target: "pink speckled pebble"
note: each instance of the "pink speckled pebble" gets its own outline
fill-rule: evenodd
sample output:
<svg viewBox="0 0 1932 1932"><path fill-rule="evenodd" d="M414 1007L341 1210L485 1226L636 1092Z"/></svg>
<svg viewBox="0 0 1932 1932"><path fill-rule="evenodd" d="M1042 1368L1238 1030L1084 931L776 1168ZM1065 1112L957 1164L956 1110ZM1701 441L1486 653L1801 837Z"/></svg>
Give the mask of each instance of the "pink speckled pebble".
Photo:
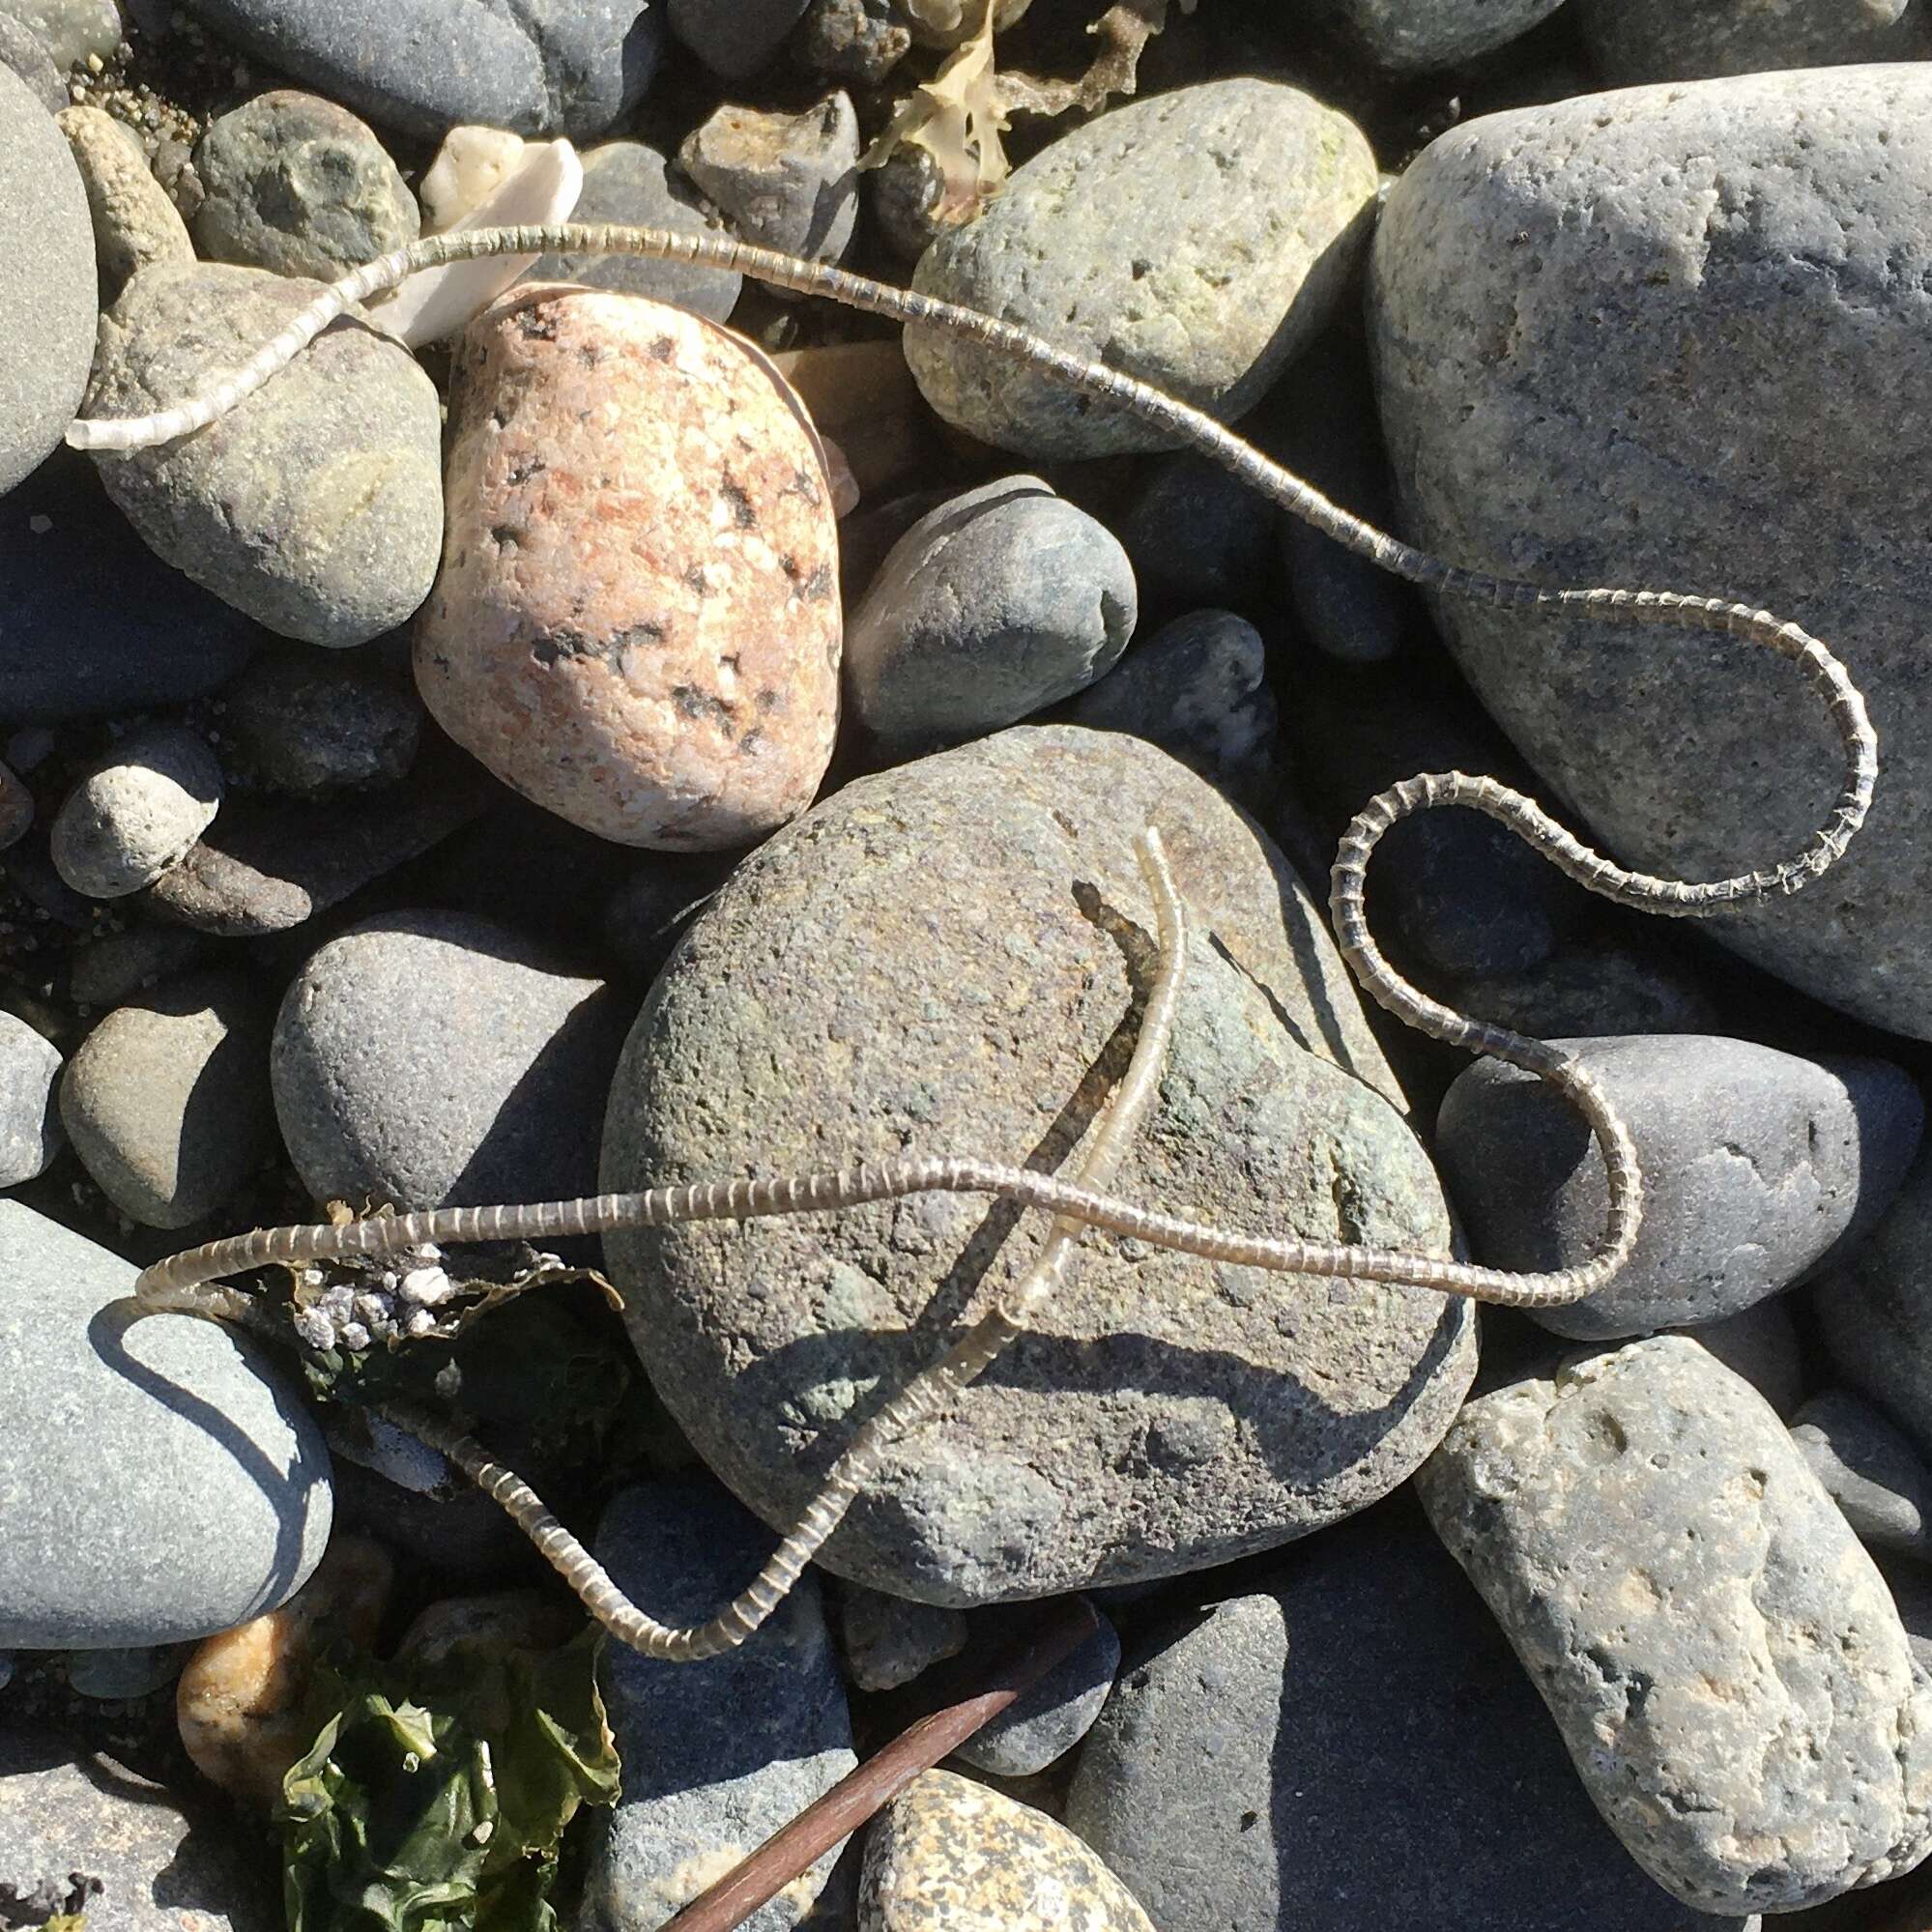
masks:
<svg viewBox="0 0 1932 1932"><path fill-rule="evenodd" d="M749 845L809 805L829 762L837 721L842 625L832 498L811 432L765 367L723 330L674 307L620 292L541 287L512 290L468 327L455 351L444 566L416 630L415 672L426 706L445 730L506 783L566 820L619 843L680 851Z"/></svg>

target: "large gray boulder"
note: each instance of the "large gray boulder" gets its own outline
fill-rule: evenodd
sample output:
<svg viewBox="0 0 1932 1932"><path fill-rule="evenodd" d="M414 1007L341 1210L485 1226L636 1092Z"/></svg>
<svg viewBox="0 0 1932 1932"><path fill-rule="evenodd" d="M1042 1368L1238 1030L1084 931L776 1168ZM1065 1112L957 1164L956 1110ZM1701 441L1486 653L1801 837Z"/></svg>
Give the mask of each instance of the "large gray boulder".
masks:
<svg viewBox="0 0 1932 1932"><path fill-rule="evenodd" d="M1555 584L1644 587L1745 597L1803 624L1840 654L1868 700L1885 756L1872 822L1826 884L1715 922L1719 938L1817 996L1898 1032L1932 1035L1932 897L1900 885L1925 868L1932 832L1932 682L1923 674L1932 589L1932 469L1902 459L1896 431L1932 414L1932 359L1924 355L1924 279L1932 271L1932 68L1893 66L1776 73L1586 97L1474 121L1432 143L1389 194L1371 254L1370 313L1379 399L1409 534L1453 562ZM1622 859L1697 879L1782 858L1822 820L1840 780L1835 739L1816 698L1789 664L1728 641L1491 611L1446 598L1440 611L1460 665L1528 759Z"/></svg>
<svg viewBox="0 0 1932 1932"><path fill-rule="evenodd" d="M1336 1058L1359 1056L1361 1014L1283 860L1202 781L1142 740L1064 728L1021 729L851 785L741 865L678 948L638 1018L614 1082L602 1161L607 1189L949 1150L1060 1169L1074 1160L1129 1052L1155 917L1130 849L1134 831L1157 823L1197 920L1187 986L1158 1106L1119 1168L1119 1192L1232 1226L1447 1254L1451 1228L1433 1170L1399 1112ZM837 1572L894 1594L962 1605L1177 1573L1306 1534L1386 1494L1441 1437L1474 1371L1470 1307L1421 1291L1268 1276L1098 1237L1086 1242L1079 1274L949 1419L897 1448L822 1559ZM767 1521L790 1524L858 1424L1024 1270L1035 1248L1014 1210L966 1196L931 1196L845 1214L612 1236L605 1245L634 1341L658 1389L711 1467Z"/></svg>

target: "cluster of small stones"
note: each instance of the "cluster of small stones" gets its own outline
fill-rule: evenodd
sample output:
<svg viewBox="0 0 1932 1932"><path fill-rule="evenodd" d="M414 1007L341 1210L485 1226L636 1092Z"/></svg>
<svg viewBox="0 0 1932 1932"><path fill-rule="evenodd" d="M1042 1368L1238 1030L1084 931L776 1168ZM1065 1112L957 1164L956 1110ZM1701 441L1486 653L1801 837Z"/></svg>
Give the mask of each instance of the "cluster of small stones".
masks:
<svg viewBox="0 0 1932 1932"><path fill-rule="evenodd" d="M1432 994L1570 1053L1628 1127L1648 1201L1628 1267L1583 1301L1517 1313L1391 1283L1287 1276L1105 1233L952 1413L880 1451L848 1515L764 1629L706 1670L612 1650L601 1681L625 1776L616 1810L575 1824L560 1919L576 1932L650 1932L900 1729L1089 1590L1094 1634L993 1725L748 1921L851 1932L1502 1924L1536 1932L1754 1932L1758 1914L1910 1913L1932 1842L1932 1317L1919 1284L1932 1207L1920 1079L1932 1024L1932 782L1921 615L1932 593L1932 486L1895 436L1932 412L1920 297L1932 266L1932 23L1911 7L1340 0L1312 11L1172 7L1105 112L1012 116L1010 176L981 196L966 139L1118 40L1127 9L1000 0L988 90L969 0L0 0L0 1924L75 1910L120 1932L252 1932L281 1921L269 1822L329 1647L564 1642L584 1614L454 1465L377 1411L309 1399L329 1373L404 1373L519 1468L651 1617L699 1625L759 1570L867 1417L1027 1276L1045 1221L969 1194L472 1254L447 1244L259 1272L227 1324L130 1311L136 1265L247 1227L953 1154L1074 1175L1151 996L1157 917L1133 840L1156 824L1192 916L1182 1008L1119 1194L1255 1234L1555 1273L1597 1252L1607 1197L1586 1123L1545 1084L1370 1025L1320 898L1335 841L1362 801L1418 771L1494 772L1646 873L1706 879L1779 859L1819 822L1837 777L1800 678L1747 645L1419 596L1139 419L942 328L883 331L721 265L574 254L467 265L355 310L218 422L130 455L57 448L71 419L176 407L286 324L360 248L483 221L597 221L778 245L1018 323L1209 411L1348 506L1479 572L1745 595L1817 631L1864 693L1886 760L1871 817L1824 886L1727 915L1700 947L1574 888L1490 818L1440 811L1390 831L1370 882L1376 937Z"/></svg>

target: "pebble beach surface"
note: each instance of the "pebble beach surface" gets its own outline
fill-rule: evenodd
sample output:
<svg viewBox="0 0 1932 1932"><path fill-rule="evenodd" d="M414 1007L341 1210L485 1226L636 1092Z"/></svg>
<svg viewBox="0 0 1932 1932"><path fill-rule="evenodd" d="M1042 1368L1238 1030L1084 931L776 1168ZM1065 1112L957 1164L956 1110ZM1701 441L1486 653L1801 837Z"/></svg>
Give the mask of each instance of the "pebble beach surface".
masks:
<svg viewBox="0 0 1932 1932"><path fill-rule="evenodd" d="M1932 1911L1932 950L1928 943L1932 409L1932 0L1330 0L1308 10L1220 0L0 0L0 1929L188 1932L414 1927L654 1932L917 1719L985 1690L1041 1632L1080 1622L1057 1664L730 1920L772 1932L1921 1932ZM1702 922L1652 920L1585 893L1475 813L1398 823L1374 856L1368 916L1393 966L1451 1006L1559 1044L1629 1123L1646 1199L1629 1265L1585 1299L1523 1312L1399 1284L1275 1274L1096 1232L1014 1341L940 1416L889 1444L783 1607L728 1658L687 1664L592 1645L584 1608L492 1502L408 1424L428 1409L505 1463L651 1618L700 1625L750 1580L864 1424L1028 1274L1046 1221L977 1195L259 1271L249 1321L135 1310L135 1272L180 1249L254 1227L768 1175L940 1153L1075 1175L1131 1054L1158 966L1156 905L1134 840L1156 825L1192 922L1171 1045L1112 1192L1251 1233L1543 1272L1595 1253L1608 1196L1586 1124L1530 1074L1411 1034L1364 998L1329 925L1326 866L1352 814L1415 772L1493 774L1624 863L1695 880L1774 864L1825 818L1838 775L1828 717L1789 664L1727 639L1425 598L1124 409L930 323L906 329L720 267L555 252L458 268L351 310L255 394L196 434L128 454L65 447L68 424L187 402L366 259L457 226L577 218L759 244L991 313L1198 407L1361 517L1479 572L1749 599L1825 639L1868 701L1883 762L1870 822L1821 883Z"/></svg>

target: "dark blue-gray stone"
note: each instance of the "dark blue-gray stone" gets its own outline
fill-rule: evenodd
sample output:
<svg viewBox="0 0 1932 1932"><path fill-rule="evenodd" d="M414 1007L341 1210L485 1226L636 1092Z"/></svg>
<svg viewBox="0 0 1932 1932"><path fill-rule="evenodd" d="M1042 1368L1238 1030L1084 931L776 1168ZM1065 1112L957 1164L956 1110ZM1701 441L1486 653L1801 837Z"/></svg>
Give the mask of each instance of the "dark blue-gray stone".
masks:
<svg viewBox="0 0 1932 1932"><path fill-rule="evenodd" d="M1924 1557L1932 1551L1932 1475L1918 1448L1888 1418L1850 1390L1827 1390L1802 1406L1792 1423L1792 1436L1808 1463L1856 1532L1865 1543Z"/></svg>
<svg viewBox="0 0 1932 1932"><path fill-rule="evenodd" d="M1065 1815L1139 1897L1157 1925L1236 1932L1388 1932L1396 1926L1469 1928L1506 1923L1518 1932L1741 1932L1739 1919L1709 1917L1675 1902L1632 1862L1590 1802L1537 1695L1490 1616L1412 1506L1399 1502L1313 1539L1283 1565L1266 1592L1215 1604L1129 1654L1112 1696L1081 1750Z"/></svg>
<svg viewBox="0 0 1932 1932"><path fill-rule="evenodd" d="M663 35L662 5L639 0L187 0L189 12L271 63L385 127L434 137L455 124L479 123L532 135L563 134L578 139L603 131L642 97L656 68Z"/></svg>
<svg viewBox="0 0 1932 1932"><path fill-rule="evenodd" d="M846 688L857 717L884 751L900 758L996 731L1088 685L1116 660L1134 630L1139 605L1132 568L1118 541L1103 525L1033 476L1005 477L954 498L924 516L892 547L848 623L845 647Z"/></svg>
<svg viewBox="0 0 1932 1932"><path fill-rule="evenodd" d="M319 1431L300 1398L255 1345L227 1324L176 1313L131 1318L132 1264L17 1202L0 1200L0 1363L5 1363L6 1399L0 1406L0 1649L134 1648L189 1639L231 1628L282 1602L303 1583L322 1554L332 1520L331 1464Z"/></svg>
<svg viewBox="0 0 1932 1932"><path fill-rule="evenodd" d="M185 702L208 694L240 671L268 633L163 562L143 543L104 493L87 458L64 449L0 500L0 715L12 722L47 722L109 716Z"/></svg>
<svg viewBox="0 0 1932 1932"><path fill-rule="evenodd" d="M1118 1633L1105 1616L1096 1615L1096 1629L1065 1658L956 1750L954 1757L979 1770L997 1776L1022 1777L1037 1774L1065 1756L1091 1729L1114 1683L1122 1654Z"/></svg>
<svg viewBox="0 0 1932 1932"><path fill-rule="evenodd" d="M591 1859L580 1932L651 1932L855 1767L849 1711L815 1577L809 1572L759 1632L735 1652L695 1664L659 1661L613 1644L602 1665L603 1690L623 1771L621 1795ZM775 1536L712 1484L671 1482L627 1488L606 1508L593 1551L618 1583L657 1620L676 1626L706 1622L749 1581L775 1546ZM836 1848L743 1923L749 1932L784 1932L800 1923L825 1885L838 1855Z"/></svg>
<svg viewBox="0 0 1932 1932"><path fill-rule="evenodd" d="M808 0L665 0L672 33L716 73L734 81L752 74L770 60L807 7Z"/></svg>
<svg viewBox="0 0 1932 1932"><path fill-rule="evenodd" d="M1576 1303L1533 1312L1543 1324L1563 1336L1598 1340L1716 1321L1801 1281L1845 1237L1870 1227L1896 1192L1919 1144L1924 1108L1913 1081L1888 1062L1855 1056L1808 1059L1734 1038L1677 1035L1561 1041L1596 1078L1631 1131L1646 1184L1643 1217L1632 1260L1608 1286ZM1437 1123L1436 1159L1478 1255L1488 1265L1530 1270L1560 1269L1580 1262L1600 1243L1608 1196L1600 1160L1582 1117L1547 1084L1499 1060L1485 1058L1461 1073L1444 1099Z"/></svg>

